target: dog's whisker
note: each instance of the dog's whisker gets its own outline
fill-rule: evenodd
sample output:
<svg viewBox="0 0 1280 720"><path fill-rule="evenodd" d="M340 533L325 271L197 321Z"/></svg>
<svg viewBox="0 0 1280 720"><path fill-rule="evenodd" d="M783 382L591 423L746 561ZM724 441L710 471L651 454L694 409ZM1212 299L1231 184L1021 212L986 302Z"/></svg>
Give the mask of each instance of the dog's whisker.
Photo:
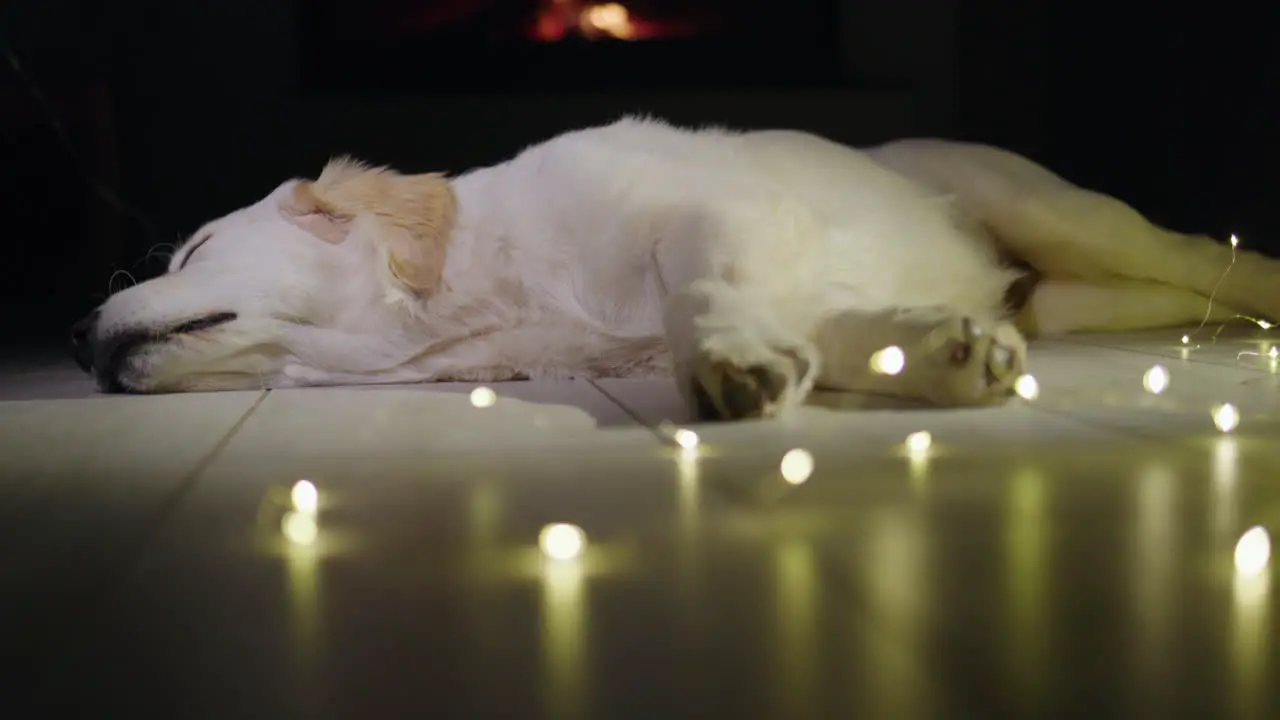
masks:
<svg viewBox="0 0 1280 720"><path fill-rule="evenodd" d="M176 250L176 243L158 243L149 249L143 258L142 262L146 262L154 258L162 257L171 258Z"/></svg>
<svg viewBox="0 0 1280 720"><path fill-rule="evenodd" d="M108 294L114 294L118 291L115 288L115 282L118 277L123 277L128 281L129 285L121 288L121 290L137 285L137 281L135 277L125 269L117 269L112 274L108 282Z"/></svg>

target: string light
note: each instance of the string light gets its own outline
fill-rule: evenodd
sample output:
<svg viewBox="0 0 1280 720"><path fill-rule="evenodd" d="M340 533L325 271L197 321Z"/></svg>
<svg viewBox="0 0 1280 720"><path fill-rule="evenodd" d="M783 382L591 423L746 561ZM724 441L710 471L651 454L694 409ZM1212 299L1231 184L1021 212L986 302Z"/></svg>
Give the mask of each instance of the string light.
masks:
<svg viewBox="0 0 1280 720"><path fill-rule="evenodd" d="M1265 331L1273 327L1272 323L1266 320L1242 314L1235 314L1228 318L1218 326L1210 340L1216 342L1217 338L1230 322L1237 319L1249 321Z"/></svg>
<svg viewBox="0 0 1280 720"><path fill-rule="evenodd" d="M1228 433L1235 429L1239 423L1239 414L1234 405L1228 403L1216 407L1213 412L1213 418L1215 426L1223 433Z"/></svg>
<svg viewBox="0 0 1280 720"><path fill-rule="evenodd" d="M789 451L784 455L780 464L780 471L784 480L791 485L799 485L808 480L814 469L814 457L806 450L798 448Z"/></svg>
<svg viewBox="0 0 1280 720"><path fill-rule="evenodd" d="M482 386L474 389L470 395L470 401L473 406L477 408L488 408L495 404L497 397L495 391L487 387Z"/></svg>
<svg viewBox="0 0 1280 720"><path fill-rule="evenodd" d="M1205 314L1198 326L1189 334L1184 334L1181 339L1182 345L1190 345L1193 338L1204 328L1212 314L1214 300L1219 289L1233 268L1238 259L1236 251L1240 242L1236 234L1231 234L1229 242L1231 253L1231 258L1229 264L1215 284L1209 296ZM1241 319L1249 321L1264 330L1270 330L1275 324L1267 320L1246 315L1236 314L1221 323L1211 337L1211 341L1215 341L1226 326L1233 320Z"/></svg>
<svg viewBox="0 0 1280 720"><path fill-rule="evenodd" d="M691 450L697 448L701 440L696 433L690 430L681 428L677 430L673 433L673 439L678 445L686 450Z"/></svg>
<svg viewBox="0 0 1280 720"><path fill-rule="evenodd" d="M870 365L872 370L877 373L891 376L899 374L905 368L905 353L898 346L888 346L878 351L872 355Z"/></svg>
<svg viewBox="0 0 1280 720"><path fill-rule="evenodd" d="M540 533L538 543L541 550L545 556L553 560L562 561L570 560L579 556L585 548L586 538L584 531L577 526L565 523L554 523L544 527Z"/></svg>
<svg viewBox="0 0 1280 720"><path fill-rule="evenodd" d="M1260 526L1255 526L1244 533L1236 544L1234 555L1234 562L1236 570L1241 576L1252 577L1259 575L1267 568L1271 552L1271 543L1267 530Z"/></svg>
<svg viewBox="0 0 1280 720"><path fill-rule="evenodd" d="M1248 356L1261 357L1265 356L1271 360L1273 365L1280 354L1280 350L1274 344L1267 349L1266 353L1261 353L1250 351L1241 351L1237 353L1236 358L1237 361L1244 357Z"/></svg>
<svg viewBox="0 0 1280 720"><path fill-rule="evenodd" d="M1014 388L1015 393L1022 398L1029 401L1037 398L1039 394L1039 387L1038 382L1035 377L1029 374L1024 374L1015 381Z"/></svg>
<svg viewBox="0 0 1280 720"><path fill-rule="evenodd" d="M1208 321L1211 315L1214 301L1218 290L1237 262L1237 249L1239 241L1236 235L1232 234L1230 238L1231 257L1229 265L1224 271L1215 284L1209 296L1207 304L1206 312L1199 325L1191 334L1193 336L1199 332L1205 325Z"/></svg>
<svg viewBox="0 0 1280 720"><path fill-rule="evenodd" d="M932 443L932 438L930 433L926 431L918 431L907 436L904 445L909 454L914 455L920 455L928 451Z"/></svg>
<svg viewBox="0 0 1280 720"><path fill-rule="evenodd" d="M1144 388L1150 393L1158 395L1164 392L1167 388L1169 384L1169 375L1166 369L1161 365L1157 364L1151 368L1144 374L1143 381Z"/></svg>
<svg viewBox="0 0 1280 720"><path fill-rule="evenodd" d="M291 491L291 501L294 508L297 512L314 516L318 507L318 491L314 484L307 480L299 480L293 487Z"/></svg>

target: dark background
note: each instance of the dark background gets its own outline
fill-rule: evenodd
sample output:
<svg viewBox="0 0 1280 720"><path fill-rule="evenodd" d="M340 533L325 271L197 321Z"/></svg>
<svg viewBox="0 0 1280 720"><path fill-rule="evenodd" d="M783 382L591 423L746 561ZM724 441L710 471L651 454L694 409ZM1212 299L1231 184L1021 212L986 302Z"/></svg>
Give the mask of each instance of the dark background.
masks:
<svg viewBox="0 0 1280 720"><path fill-rule="evenodd" d="M1186 231L1239 234L1245 244L1274 254L1280 247L1280 225L1270 207L1279 159L1276 36L1263 4L1138 2L1090 3L1053 0L839 0L835 21L812 32L835 39L833 65L787 81L751 82L722 62L724 78L707 77L674 89L669 77L638 84L586 83L586 87L468 85L466 63L424 65L422 75L453 82L334 92L304 64L297 0L13 0L0 6L0 38L26 72L14 74L7 56L0 65L0 209L3 213L1 324L8 338L61 338L70 322L102 299L114 270L127 270L140 279L163 268L162 259L144 259L154 244L175 241L206 220L253 201L288 177L315 173L330 154L350 153L413 170L457 170L501 160L521 147L564 130L642 110L681 122L809 129L858 145L911 135L937 135L990 142L1027 155L1075 181L1119 196L1160 223ZM63 124L74 155L63 146L49 117ZM23 77L33 78L48 103L38 102ZM103 196L117 196L137 213L125 212Z"/></svg>

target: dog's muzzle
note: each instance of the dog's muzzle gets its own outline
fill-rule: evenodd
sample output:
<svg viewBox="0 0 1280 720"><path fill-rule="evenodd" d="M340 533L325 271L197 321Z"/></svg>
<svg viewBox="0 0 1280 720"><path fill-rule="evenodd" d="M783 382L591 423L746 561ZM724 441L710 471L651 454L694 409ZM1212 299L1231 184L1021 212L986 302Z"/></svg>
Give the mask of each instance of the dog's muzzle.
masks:
<svg viewBox="0 0 1280 720"><path fill-rule="evenodd" d="M126 386L120 377L131 354L150 343L160 342L178 335L197 333L236 320L236 314L229 312L215 313L181 323L164 331L131 331L111 334L104 338L98 331L100 314L97 309L71 327L71 351L76 364L85 372L93 376L102 392L117 393L136 391Z"/></svg>
<svg viewBox="0 0 1280 720"><path fill-rule="evenodd" d="M70 339L72 356L79 367L86 373L92 373L94 356L93 343L97 321L99 316L99 311L95 310L72 326Z"/></svg>
<svg viewBox="0 0 1280 720"><path fill-rule="evenodd" d="M71 346L72 356L76 363L84 372L93 375L100 389L105 392L114 393L128 391L120 382L118 375L124 358L140 341L131 342L125 337L100 338L98 331L99 311L95 310L72 326L71 331Z"/></svg>

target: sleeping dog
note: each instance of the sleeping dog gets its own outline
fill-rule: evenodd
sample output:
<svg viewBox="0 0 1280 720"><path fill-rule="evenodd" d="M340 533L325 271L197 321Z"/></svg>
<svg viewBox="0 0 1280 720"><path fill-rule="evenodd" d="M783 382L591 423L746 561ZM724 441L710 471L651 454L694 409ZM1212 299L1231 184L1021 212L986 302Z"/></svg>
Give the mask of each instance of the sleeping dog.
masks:
<svg viewBox="0 0 1280 720"><path fill-rule="evenodd" d="M800 132L677 128L653 119L627 118L605 126L570 132L526 149L508 161L458 175L404 174L346 159L332 160L314 180L288 180L259 202L206 224L176 251L166 274L115 294L73 330L76 358L105 391L145 393L317 385L504 380L524 378L672 376L696 416L705 419L772 417L801 403L813 388L889 394L950 407L1001 403L1027 368L1026 337L1086 331L1121 331L1198 322L1233 250L1219 242L1157 228L1121 201L1076 186L1024 158L992 147L914 139L858 150ZM1240 250L1233 272L1216 293L1214 316L1280 316L1280 263ZM889 345L901 351L893 368L872 361Z"/></svg>

